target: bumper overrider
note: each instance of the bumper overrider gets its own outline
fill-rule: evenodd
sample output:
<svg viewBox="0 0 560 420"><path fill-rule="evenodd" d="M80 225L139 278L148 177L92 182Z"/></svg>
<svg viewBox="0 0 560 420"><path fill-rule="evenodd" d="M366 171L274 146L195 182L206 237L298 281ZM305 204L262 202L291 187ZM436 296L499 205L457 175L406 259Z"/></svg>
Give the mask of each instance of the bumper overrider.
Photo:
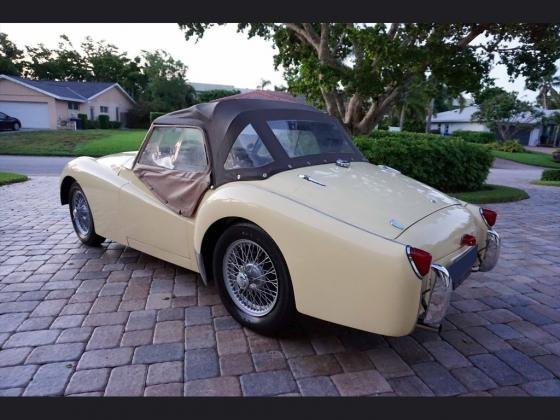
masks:
<svg viewBox="0 0 560 420"><path fill-rule="evenodd" d="M418 326L421 327L439 331L443 320L448 310L452 291L453 291L453 280L447 268L441 265L435 263L431 265L431 269L435 278L433 282L432 288L424 293L421 299L421 303L424 310L418 320ZM500 237L496 231L492 230L488 230L487 235L486 246L478 252L477 262L472 266L471 271L489 271L493 269L497 263L500 255L501 242Z"/></svg>

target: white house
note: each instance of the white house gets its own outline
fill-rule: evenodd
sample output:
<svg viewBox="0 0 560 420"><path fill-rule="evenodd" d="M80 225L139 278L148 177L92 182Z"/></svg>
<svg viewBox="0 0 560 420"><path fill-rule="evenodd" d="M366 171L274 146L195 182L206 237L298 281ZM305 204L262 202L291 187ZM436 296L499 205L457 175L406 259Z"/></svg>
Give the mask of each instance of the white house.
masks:
<svg viewBox="0 0 560 420"><path fill-rule="evenodd" d="M433 115L431 122L431 131L438 131L443 135L449 135L456 131L470 131L487 132L492 131L482 122L472 121L473 114L479 110L478 106L474 105L460 109L456 109L439 113ZM543 143L549 144L557 142L558 132L557 125L549 124L543 126L541 118L533 118L532 116L521 114L515 120L520 123L532 125L530 129L521 130L516 136L523 145L536 146ZM555 114L560 114L560 110L548 110L536 108L545 116L549 117Z"/></svg>
<svg viewBox="0 0 560 420"><path fill-rule="evenodd" d="M127 112L136 103L118 83L110 82L95 82L32 80L19 77L0 74L0 111L21 121L22 128L43 129L53 129L67 127L70 120L77 118L78 113L87 114L89 119L96 120L99 115L107 115L111 121L117 121L125 125Z"/></svg>
<svg viewBox="0 0 560 420"><path fill-rule="evenodd" d="M473 122L471 119L473 114L478 111L478 106L472 105L473 106L468 106L461 109L456 109L439 113L433 115L431 122L431 130L438 130L443 135L449 135L456 131L471 131L486 132L490 131L483 122Z"/></svg>

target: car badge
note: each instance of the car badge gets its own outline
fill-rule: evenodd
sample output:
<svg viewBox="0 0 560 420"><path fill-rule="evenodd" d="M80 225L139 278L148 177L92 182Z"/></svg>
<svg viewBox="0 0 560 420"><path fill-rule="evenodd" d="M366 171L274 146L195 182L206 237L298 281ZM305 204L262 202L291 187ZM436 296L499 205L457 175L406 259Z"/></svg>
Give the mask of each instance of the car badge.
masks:
<svg viewBox="0 0 560 420"><path fill-rule="evenodd" d="M350 161L341 159L337 159L335 163L337 166L345 168L349 168L350 166Z"/></svg>
<svg viewBox="0 0 560 420"><path fill-rule="evenodd" d="M389 223L394 227L400 230L403 230L404 228L403 224L399 221L396 219L391 219Z"/></svg>

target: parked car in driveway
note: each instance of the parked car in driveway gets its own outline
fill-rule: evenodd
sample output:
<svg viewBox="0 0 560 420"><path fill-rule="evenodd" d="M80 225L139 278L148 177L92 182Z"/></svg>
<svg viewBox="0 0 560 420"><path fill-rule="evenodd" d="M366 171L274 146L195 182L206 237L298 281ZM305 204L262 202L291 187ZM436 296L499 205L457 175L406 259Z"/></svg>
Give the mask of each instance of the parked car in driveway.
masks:
<svg viewBox="0 0 560 420"><path fill-rule="evenodd" d="M16 131L20 129L21 128L21 124L20 120L14 117L12 117L2 112L0 112L0 130L11 130Z"/></svg>
<svg viewBox="0 0 560 420"><path fill-rule="evenodd" d="M204 283L214 282L228 311L240 323L261 333L272 333L286 326L296 312L366 331L392 336L407 335L418 325L438 329L447 310L452 289L459 286L471 272L492 270L498 259L501 239L493 229L497 213L454 199L391 168L369 164L337 120L315 108L287 99L268 99L265 94L250 93L238 95L167 114L155 120L138 152L128 152L99 158L81 157L68 162L60 177L61 204L69 204L72 223L79 239L87 245L98 245L107 238L201 274Z"/></svg>

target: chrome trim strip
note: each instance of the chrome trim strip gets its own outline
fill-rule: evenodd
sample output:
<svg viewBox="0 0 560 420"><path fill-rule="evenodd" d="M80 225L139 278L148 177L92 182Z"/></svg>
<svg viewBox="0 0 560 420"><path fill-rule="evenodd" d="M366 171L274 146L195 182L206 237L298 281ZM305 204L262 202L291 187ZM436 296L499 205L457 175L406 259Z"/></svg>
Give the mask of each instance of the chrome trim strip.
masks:
<svg viewBox="0 0 560 420"><path fill-rule="evenodd" d="M423 277L418 270L418 269L415 264L411 255L411 248L413 248L409 245L406 245L406 249L405 247L407 257L412 269L417 277L420 279L424 278Z"/></svg>
<svg viewBox="0 0 560 420"><path fill-rule="evenodd" d="M305 174L299 174L298 177L302 179L320 186L324 187L327 185L320 182Z"/></svg>

